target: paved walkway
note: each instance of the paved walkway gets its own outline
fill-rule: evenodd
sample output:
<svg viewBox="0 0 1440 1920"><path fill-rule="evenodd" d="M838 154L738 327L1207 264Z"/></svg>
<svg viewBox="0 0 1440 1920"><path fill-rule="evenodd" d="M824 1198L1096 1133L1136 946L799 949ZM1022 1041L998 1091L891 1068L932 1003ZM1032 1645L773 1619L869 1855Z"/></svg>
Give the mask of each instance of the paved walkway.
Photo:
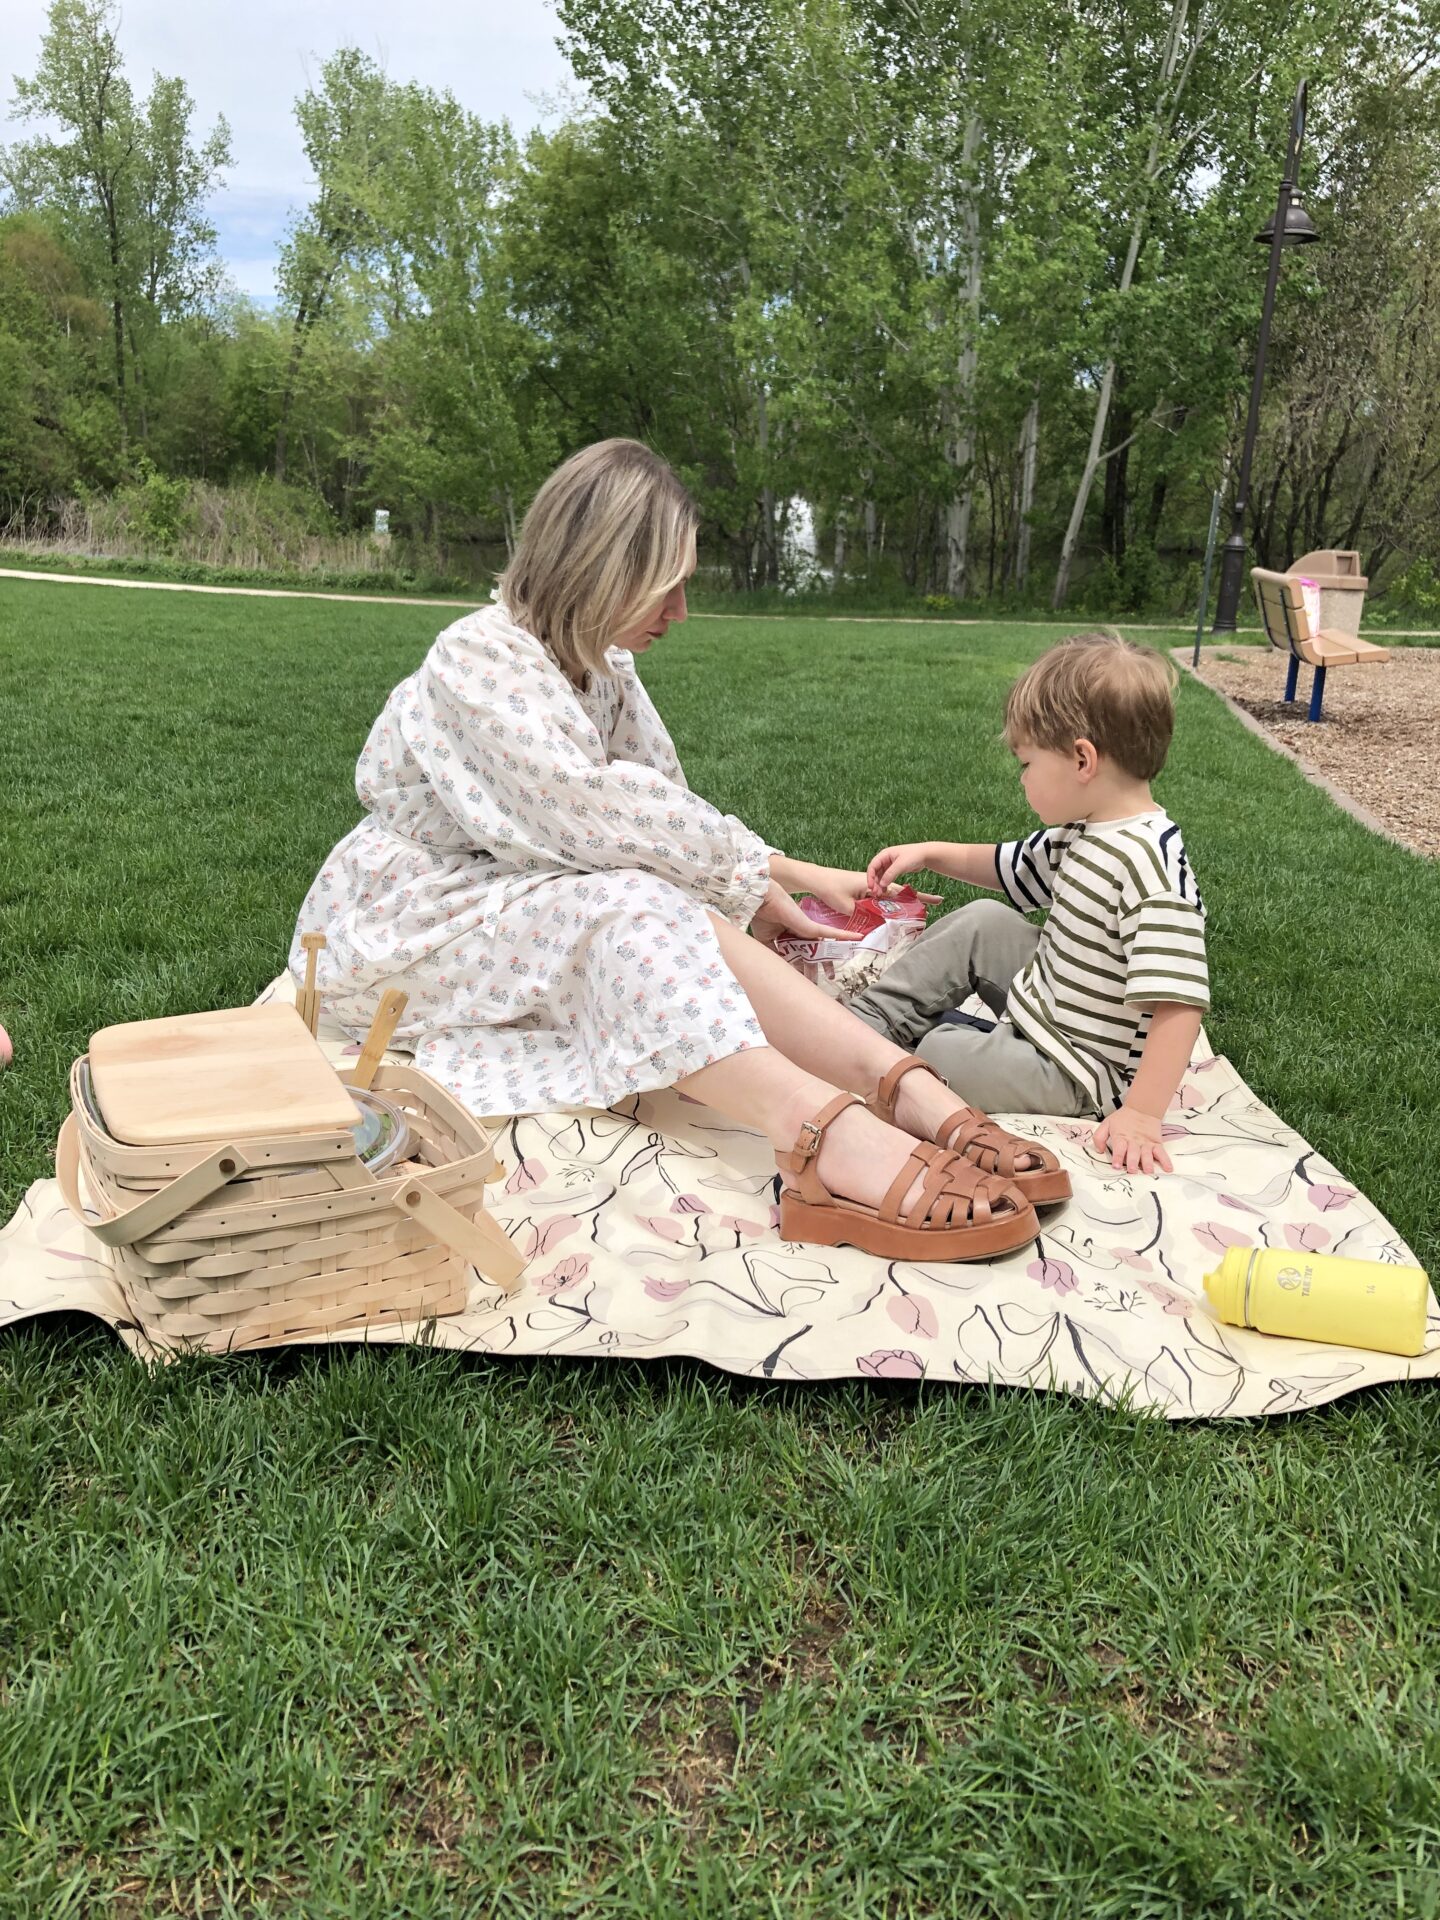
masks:
<svg viewBox="0 0 1440 1920"><path fill-rule="evenodd" d="M37 582L246 597L293 598L365 604L471 609L484 604L484 595L471 599L431 598L407 595L346 593L321 590L271 588L158 581L0 567L0 579L19 579ZM837 624L901 624L940 627L1012 625L1019 627L1076 627L1084 616L1053 616L1029 619L972 617L914 616L755 612L696 612L690 618L719 620L804 619ZM1147 623L1125 619L1114 623L1131 632L1177 633L1187 631L1188 622ZM1380 638L1431 639L1440 642L1440 631L1388 629ZM1236 641L1259 637L1260 629L1241 628L1235 635Z"/></svg>

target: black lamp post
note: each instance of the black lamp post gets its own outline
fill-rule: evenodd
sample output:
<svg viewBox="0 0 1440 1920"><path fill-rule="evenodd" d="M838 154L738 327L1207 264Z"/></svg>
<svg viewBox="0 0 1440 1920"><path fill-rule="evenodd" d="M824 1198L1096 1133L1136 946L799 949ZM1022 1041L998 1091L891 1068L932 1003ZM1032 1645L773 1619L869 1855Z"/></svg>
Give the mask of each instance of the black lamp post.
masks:
<svg viewBox="0 0 1440 1920"><path fill-rule="evenodd" d="M1267 347L1283 247L1317 241L1321 237L1295 195L1305 122L1308 83L1302 80L1297 89L1293 107L1285 173L1280 186L1275 217L1254 239L1271 247L1239 481L1233 507L1231 531L1223 549L1216 615L1212 632L1234 632L1243 579L1247 544L1244 529L1248 506L1251 466L1259 419Z"/></svg>

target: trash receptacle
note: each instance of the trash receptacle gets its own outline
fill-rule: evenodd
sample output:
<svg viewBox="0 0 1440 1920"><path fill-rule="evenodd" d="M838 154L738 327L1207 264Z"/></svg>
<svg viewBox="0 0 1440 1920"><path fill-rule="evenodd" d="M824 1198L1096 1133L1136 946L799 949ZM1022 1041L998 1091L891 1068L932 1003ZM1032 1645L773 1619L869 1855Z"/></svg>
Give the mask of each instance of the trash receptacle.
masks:
<svg viewBox="0 0 1440 1920"><path fill-rule="evenodd" d="M1319 588L1320 602L1318 629L1352 638L1358 637L1368 580L1360 571L1360 555L1354 551L1328 549L1312 551L1300 557L1286 571L1289 576L1309 579Z"/></svg>

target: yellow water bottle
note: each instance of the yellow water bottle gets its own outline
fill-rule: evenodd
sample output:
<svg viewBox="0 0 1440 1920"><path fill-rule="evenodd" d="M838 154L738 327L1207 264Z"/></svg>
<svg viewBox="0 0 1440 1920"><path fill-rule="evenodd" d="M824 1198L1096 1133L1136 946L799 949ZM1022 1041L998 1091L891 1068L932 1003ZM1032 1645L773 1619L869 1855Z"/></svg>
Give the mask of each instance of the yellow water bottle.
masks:
<svg viewBox="0 0 1440 1920"><path fill-rule="evenodd" d="M1418 1355L1425 1346L1429 1297L1429 1279L1422 1269L1298 1251L1233 1247L1226 1250L1220 1267L1204 1277L1204 1289L1218 1318L1230 1324L1279 1335L1405 1355Z"/></svg>

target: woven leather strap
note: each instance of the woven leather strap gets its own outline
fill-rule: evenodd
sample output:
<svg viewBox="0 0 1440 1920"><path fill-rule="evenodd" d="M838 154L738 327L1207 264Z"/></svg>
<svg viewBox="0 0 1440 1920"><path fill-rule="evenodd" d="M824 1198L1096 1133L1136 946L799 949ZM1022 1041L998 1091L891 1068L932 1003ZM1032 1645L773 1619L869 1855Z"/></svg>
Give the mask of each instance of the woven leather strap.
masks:
<svg viewBox="0 0 1440 1920"><path fill-rule="evenodd" d="M1055 1170L1059 1163L1047 1150L1020 1140L973 1106L961 1105L936 1127L936 1144L963 1155L983 1172L1009 1181L1021 1173ZM899 1061L882 1079L870 1107L879 1117L894 1125L899 1084L904 1075L919 1067L948 1085L935 1068L922 1058L912 1055Z"/></svg>

